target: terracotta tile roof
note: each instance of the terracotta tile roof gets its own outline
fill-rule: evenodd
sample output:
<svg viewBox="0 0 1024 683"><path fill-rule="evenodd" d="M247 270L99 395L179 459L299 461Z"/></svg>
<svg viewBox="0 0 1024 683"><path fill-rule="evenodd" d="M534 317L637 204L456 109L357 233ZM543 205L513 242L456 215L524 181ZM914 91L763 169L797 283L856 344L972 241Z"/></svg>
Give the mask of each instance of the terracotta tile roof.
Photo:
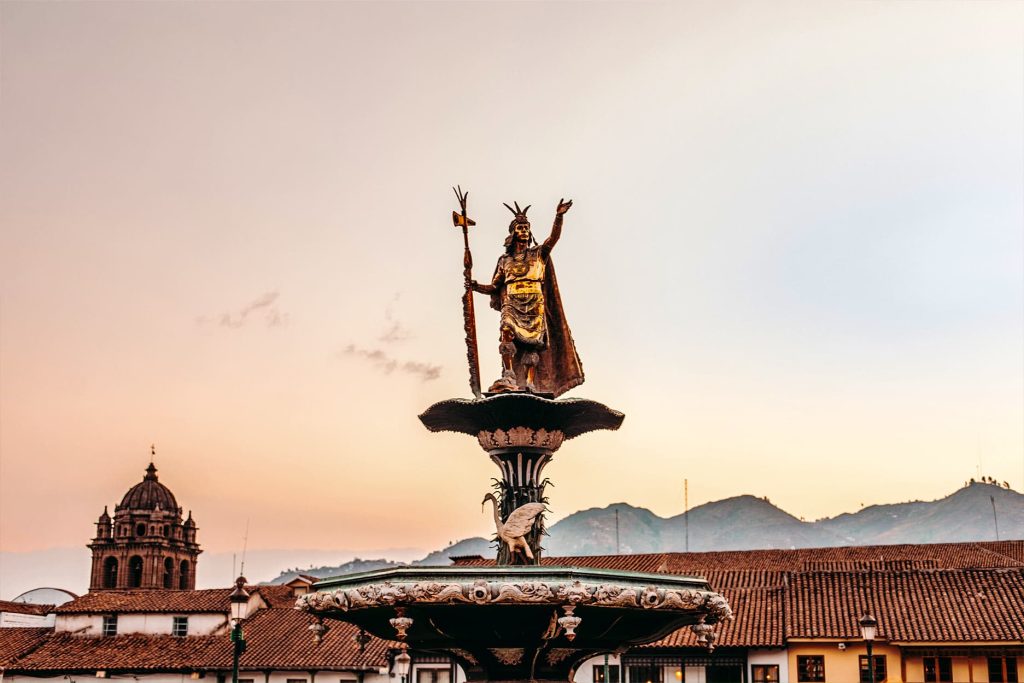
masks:
<svg viewBox="0 0 1024 683"><path fill-rule="evenodd" d="M288 585L282 584L264 584L248 590L258 592L263 599L270 607L279 608L294 608L296 597L293 591Z"/></svg>
<svg viewBox="0 0 1024 683"><path fill-rule="evenodd" d="M54 604L42 605L2 600L0 600L0 612L44 616L54 611Z"/></svg>
<svg viewBox="0 0 1024 683"><path fill-rule="evenodd" d="M292 609L268 609L259 611L245 627L245 631L248 647L241 660L241 667L282 669L293 668L344 669L376 669L386 665L386 655L389 648L398 647L397 643L374 638L366 645L365 652L359 652L352 637L359 631L354 626L341 622L330 620L324 622L330 628L319 645L314 643L312 634L307 627L313 622L306 614Z"/></svg>
<svg viewBox="0 0 1024 683"><path fill-rule="evenodd" d="M55 633L48 638L44 644L8 668L6 674L51 671L71 673L102 670L111 671L191 671L205 669L226 669L231 667L232 645L226 636L198 636L184 637L141 635L127 635L111 637L85 637L64 633Z"/></svg>
<svg viewBox="0 0 1024 683"><path fill-rule="evenodd" d="M0 628L0 667L7 667L17 660L33 650L44 642L53 632L52 628L32 628L11 627L7 628Z"/></svg>
<svg viewBox="0 0 1024 683"><path fill-rule="evenodd" d="M1024 569L989 569L922 570L902 572L809 572L792 574L786 597L786 636L790 638L832 637L837 638L859 638L858 619L867 610L879 619L879 637L899 642L1024 641Z"/></svg>
<svg viewBox="0 0 1024 683"><path fill-rule="evenodd" d="M1000 567L1024 567L1024 540L1012 541L829 547L784 550L774 549L735 551L678 552L631 555L614 555L547 557L542 560L543 565L571 565L639 571L702 575L718 570L806 571L824 570L847 571L862 569L895 570L937 568ZM493 559L459 558L458 566L485 566L495 564Z"/></svg>
<svg viewBox="0 0 1024 683"><path fill-rule="evenodd" d="M226 670L231 668L233 647L227 635L175 637L168 635L127 635L111 637L85 637L53 632L49 629L0 629L0 654L3 650L5 631L36 632L35 650L21 657L6 673L60 671L64 672L107 671L143 671L186 672L204 670ZM244 631L248 646L240 661L242 670L289 669L347 670L358 669L374 670L387 664L387 651L398 643L374 639L368 643L364 652L360 653L352 639L358 630L348 624L329 622L330 628L319 645L314 643L307 616L291 608L271 608L258 611L245 625ZM19 645L12 640L10 651L20 654L29 649L27 645Z"/></svg>
<svg viewBox="0 0 1024 683"><path fill-rule="evenodd" d="M159 613L228 613L230 609L229 595L234 588L220 588L201 590L106 590L91 592L57 607L54 611L59 614L106 613L112 612L129 613L136 612ZM266 601L274 606L294 606L294 599L288 586L246 586L249 593L258 592Z"/></svg>

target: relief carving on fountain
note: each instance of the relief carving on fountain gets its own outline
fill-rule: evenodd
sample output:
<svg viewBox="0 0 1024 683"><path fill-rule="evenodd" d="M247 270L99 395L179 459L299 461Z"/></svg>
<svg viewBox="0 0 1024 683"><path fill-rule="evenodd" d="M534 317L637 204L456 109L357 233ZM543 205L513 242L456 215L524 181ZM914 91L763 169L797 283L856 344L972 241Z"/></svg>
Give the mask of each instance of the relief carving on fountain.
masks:
<svg viewBox="0 0 1024 683"><path fill-rule="evenodd" d="M494 449L506 448L525 447L541 449L549 451L556 451L562 444L564 440L564 433L558 430L549 431L543 428L535 430L531 428L520 426L505 430L499 429L492 431L480 431L477 438L481 447L488 452Z"/></svg>
<svg viewBox="0 0 1024 683"><path fill-rule="evenodd" d="M648 587L641 590L609 584L588 585L578 581L562 583L530 582L490 582L481 579L470 583L427 582L404 584L386 583L330 592L308 593L298 598L295 608L313 613L412 604L435 603L516 604L588 605L602 607L616 607L675 610L702 610L717 620L732 619L732 612L724 598L714 592L694 589L672 589Z"/></svg>

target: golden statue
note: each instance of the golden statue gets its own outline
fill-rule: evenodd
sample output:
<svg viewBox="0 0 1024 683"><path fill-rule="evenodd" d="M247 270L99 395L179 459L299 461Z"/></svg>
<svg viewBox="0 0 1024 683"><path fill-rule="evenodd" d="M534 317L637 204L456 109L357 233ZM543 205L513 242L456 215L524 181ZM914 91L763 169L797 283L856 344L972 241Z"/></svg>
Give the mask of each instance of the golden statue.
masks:
<svg viewBox="0 0 1024 683"><path fill-rule="evenodd" d="M505 254L499 257L491 284L481 284L469 278L466 282L467 290L491 295L491 307L501 312L499 349L503 366L502 376L490 386L489 393L522 391L556 397L585 381L582 366L563 312L558 286L550 254L560 237L565 213L572 207L572 201L559 201L550 236L541 244L537 244L532 234L526 208L506 206L514 215L505 244Z"/></svg>

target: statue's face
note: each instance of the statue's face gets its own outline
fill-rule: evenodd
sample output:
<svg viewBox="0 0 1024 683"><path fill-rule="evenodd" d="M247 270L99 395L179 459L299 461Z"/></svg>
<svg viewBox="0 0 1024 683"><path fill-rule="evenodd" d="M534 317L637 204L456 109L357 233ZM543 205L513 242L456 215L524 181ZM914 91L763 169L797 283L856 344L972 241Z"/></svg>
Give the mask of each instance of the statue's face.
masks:
<svg viewBox="0 0 1024 683"><path fill-rule="evenodd" d="M525 242L529 243L531 236L530 223L517 223L513 230L514 237L516 241Z"/></svg>

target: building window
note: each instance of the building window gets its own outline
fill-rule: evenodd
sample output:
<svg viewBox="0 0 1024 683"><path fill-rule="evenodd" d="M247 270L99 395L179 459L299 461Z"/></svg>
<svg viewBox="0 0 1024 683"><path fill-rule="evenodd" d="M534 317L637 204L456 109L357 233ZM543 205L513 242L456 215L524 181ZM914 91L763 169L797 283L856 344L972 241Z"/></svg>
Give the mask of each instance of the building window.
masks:
<svg viewBox="0 0 1024 683"><path fill-rule="evenodd" d="M628 667L628 675L630 683L663 683L663 666L651 666L635 665Z"/></svg>
<svg viewBox="0 0 1024 683"><path fill-rule="evenodd" d="M186 636L188 632L188 616L173 616L172 634L173 636L182 637Z"/></svg>
<svg viewBox="0 0 1024 683"><path fill-rule="evenodd" d="M141 523L136 526L136 536L145 536L146 532L146 525Z"/></svg>
<svg viewBox="0 0 1024 683"><path fill-rule="evenodd" d="M451 672L450 668L418 668L416 674L416 683L450 683L451 679Z"/></svg>
<svg viewBox="0 0 1024 683"><path fill-rule="evenodd" d="M797 656L797 671L799 683L821 683L825 681L825 676L824 657L820 655L813 655L811 656Z"/></svg>
<svg viewBox="0 0 1024 683"><path fill-rule="evenodd" d="M239 683L254 683L254 679L240 678L239 677L238 682Z"/></svg>
<svg viewBox="0 0 1024 683"><path fill-rule="evenodd" d="M102 584L104 588L112 589L117 587L118 561L115 557L107 557L104 562L103 571Z"/></svg>
<svg viewBox="0 0 1024 683"><path fill-rule="evenodd" d="M925 683L952 683L952 661L951 657L923 657L924 679Z"/></svg>
<svg viewBox="0 0 1024 683"><path fill-rule="evenodd" d="M604 675L605 675L603 663L593 666L593 683L606 683ZM608 683L619 683L620 679L620 669L619 665L610 665L608 667Z"/></svg>
<svg viewBox="0 0 1024 683"><path fill-rule="evenodd" d="M988 657L988 670L989 674L988 679L991 683L1018 683L1018 675L1016 657Z"/></svg>
<svg viewBox="0 0 1024 683"><path fill-rule="evenodd" d="M288 678L290 679L286 679L286 683L307 683L307 679L294 679Z"/></svg>
<svg viewBox="0 0 1024 683"><path fill-rule="evenodd" d="M190 568L188 560L181 560L179 567L179 589L184 590L189 589L189 572Z"/></svg>
<svg viewBox="0 0 1024 683"><path fill-rule="evenodd" d="M779 665L752 665L752 683L779 683L779 673L780 669Z"/></svg>
<svg viewBox="0 0 1024 683"><path fill-rule="evenodd" d="M107 615L103 616L102 627L102 636L113 636L117 635L117 626L118 618L116 614L114 615Z"/></svg>
<svg viewBox="0 0 1024 683"><path fill-rule="evenodd" d="M883 655L872 655L874 667L874 683L882 683L886 678L886 657ZM859 655L859 677L860 683L871 683L871 678L868 666L868 659L866 655Z"/></svg>

